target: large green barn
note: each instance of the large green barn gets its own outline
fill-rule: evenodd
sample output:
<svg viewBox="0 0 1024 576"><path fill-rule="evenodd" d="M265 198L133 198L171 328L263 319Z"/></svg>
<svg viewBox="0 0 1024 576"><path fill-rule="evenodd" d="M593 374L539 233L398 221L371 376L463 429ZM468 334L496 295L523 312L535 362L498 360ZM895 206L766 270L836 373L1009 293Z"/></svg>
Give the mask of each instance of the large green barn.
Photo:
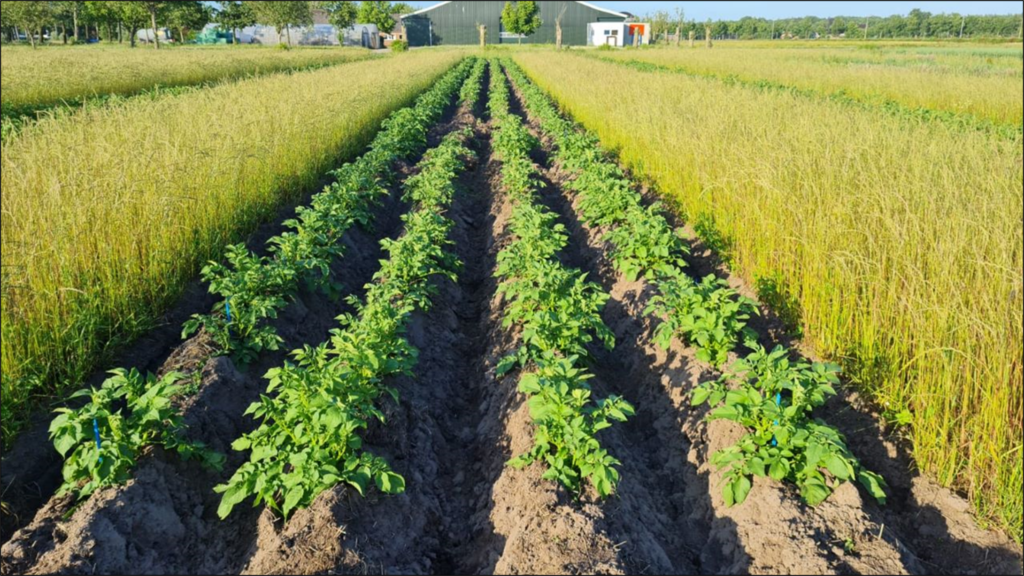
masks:
<svg viewBox="0 0 1024 576"><path fill-rule="evenodd" d="M446 1L407 15L403 19L409 46L470 45L479 43L478 24L486 25L486 40L487 44L517 43L520 39L504 31L501 24L501 14L506 2L496 1ZM522 43L554 43L556 35L555 21L561 13L562 44L582 46L588 44L588 24L600 22L624 22L629 15L594 6L586 2L570 1L538 1L542 23L538 31L522 39Z"/></svg>

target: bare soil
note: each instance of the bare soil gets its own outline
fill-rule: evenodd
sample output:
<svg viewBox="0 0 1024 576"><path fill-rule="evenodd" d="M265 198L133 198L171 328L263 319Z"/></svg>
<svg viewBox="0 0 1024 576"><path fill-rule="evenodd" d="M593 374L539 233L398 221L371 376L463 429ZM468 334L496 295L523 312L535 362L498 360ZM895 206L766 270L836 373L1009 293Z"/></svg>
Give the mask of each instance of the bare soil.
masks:
<svg viewBox="0 0 1024 576"><path fill-rule="evenodd" d="M396 380L401 401L386 405L387 425L371 427L365 444L406 478L407 492L391 497L372 491L364 498L340 485L283 523L268 511L241 506L223 523L214 514L220 497L212 492L246 456L229 450L229 443L255 424L240 414L265 386L260 375L284 357L274 354L243 372L223 358L204 361L200 393L183 406L193 436L230 455L224 474L214 474L155 452L141 462L135 478L127 486L100 491L75 509L68 499L51 499L1 550L3 573L277 573L542 574L819 573L840 574L1021 573L1021 548L1001 534L978 529L965 500L915 474L906 446L885 430L869 406L847 390L820 414L846 434L852 450L866 465L884 475L892 487L889 505L879 506L849 483L816 509L805 506L791 487L758 479L745 504L728 508L722 500L719 475L709 463L711 453L735 441L743 431L731 423L704 421L705 411L690 408L687 394L698 383L719 376L682 344L663 351L652 344L653 320L642 313L653 289L644 281L628 282L611 267L603 231L580 223L568 182L572 177L553 162L551 143L543 139L533 158L542 172L541 201L554 211L571 235L562 261L585 272L612 296L602 316L617 338L615 350L591 349L594 395L621 394L638 409L635 417L600 433L601 442L622 462L618 494L602 502L591 492L575 503L558 485L542 480L539 464L517 471L504 463L533 446L533 428L515 371L499 378L495 367L520 341L515 329L502 327L503 298L497 293L496 255L507 242L511 205L500 186L500 165L491 152L491 127L462 107L431 136L472 125L470 145L478 156L461 176L451 209L453 249L463 263L457 282L439 279L432 309L413 318L408 339L420 350L415 376ZM377 212L374 232L356 230L344 237L349 249L334 270L357 295L378 265L380 239L399 235L402 206L393 192L390 203ZM322 341L345 305L308 293L283 316L279 327L290 347ZM691 271L718 274L750 297L751 289L717 262L691 235ZM209 356L200 337L167 353L161 369L192 365ZM778 320L767 313L757 326L766 345L782 338ZM643 189L648 203L658 197L655 190Z"/></svg>

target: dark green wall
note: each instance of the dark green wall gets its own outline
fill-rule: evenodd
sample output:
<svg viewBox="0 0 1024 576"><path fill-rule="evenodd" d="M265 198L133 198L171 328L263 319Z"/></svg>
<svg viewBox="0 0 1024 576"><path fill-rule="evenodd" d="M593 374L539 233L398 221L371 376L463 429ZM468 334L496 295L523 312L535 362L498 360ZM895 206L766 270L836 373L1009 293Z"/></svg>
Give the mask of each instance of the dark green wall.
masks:
<svg viewBox="0 0 1024 576"><path fill-rule="evenodd" d="M433 45L474 45L479 43L478 23L487 25L487 44L517 44L516 38L501 39L501 13L506 2L494 1L453 1L418 15L409 15L404 18L410 46L430 46L430 29L433 33ZM617 22L625 19L570 1L538 1L542 23L538 31L532 35L522 39L522 43L555 43L555 19L564 7L566 12L562 18L563 44L581 46L587 44L587 24L593 22Z"/></svg>

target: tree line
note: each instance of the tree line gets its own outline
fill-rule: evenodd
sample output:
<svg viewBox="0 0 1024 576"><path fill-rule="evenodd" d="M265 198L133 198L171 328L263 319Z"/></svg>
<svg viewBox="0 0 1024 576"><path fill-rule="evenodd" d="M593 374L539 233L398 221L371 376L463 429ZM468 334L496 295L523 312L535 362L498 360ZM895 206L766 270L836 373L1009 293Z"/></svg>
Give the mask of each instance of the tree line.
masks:
<svg viewBox="0 0 1024 576"><path fill-rule="evenodd" d="M231 33L231 42L235 41L234 31L257 24L272 26L287 36L290 45L290 27L312 25L314 10L323 11L330 23L341 30L357 23L374 24L383 32L390 32L395 24L392 14L411 13L415 9L404 2L370 1L357 2L347 1L225 1L216 6L198 1L106 1L0 1L0 28L4 42L25 42L35 46L42 43L61 44L102 41L122 43L127 42L134 48L140 30L153 30L152 36L146 34L144 39L156 48L160 47L159 30L167 28L174 42L188 42L208 24L215 23Z"/></svg>
<svg viewBox="0 0 1024 576"><path fill-rule="evenodd" d="M693 20L686 20L679 9L673 14L666 11L658 11L644 16L642 21L651 22L654 38L675 34L677 29L685 37L692 31L698 38L704 35L706 26L710 26L712 35L715 39L768 39L841 37L851 39L907 39L920 38L941 39L964 38L1022 38L1022 15L980 15L938 14L915 9L906 15L856 17L840 16L827 18L811 16L799 18L773 19L746 17L736 20L711 20L699 23Z"/></svg>

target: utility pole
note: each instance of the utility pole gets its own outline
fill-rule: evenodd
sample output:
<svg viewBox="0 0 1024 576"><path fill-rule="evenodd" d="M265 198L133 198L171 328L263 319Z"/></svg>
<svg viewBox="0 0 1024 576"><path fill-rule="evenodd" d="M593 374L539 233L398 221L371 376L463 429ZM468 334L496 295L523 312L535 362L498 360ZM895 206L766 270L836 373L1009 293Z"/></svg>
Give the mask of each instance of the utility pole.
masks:
<svg viewBox="0 0 1024 576"><path fill-rule="evenodd" d="M555 20L556 32L556 50L562 50L562 30L561 23L567 9L567 5L563 2L560 12Z"/></svg>
<svg viewBox="0 0 1024 576"><path fill-rule="evenodd" d="M776 22L774 18L772 21L771 34L770 39L774 40L774 31Z"/></svg>
<svg viewBox="0 0 1024 576"><path fill-rule="evenodd" d="M678 48L681 44L681 32L684 19L684 11L680 8L676 6L675 11L676 21L677 19L676 25L675 46ZM692 48L692 41L691 46Z"/></svg>
<svg viewBox="0 0 1024 576"><path fill-rule="evenodd" d="M965 25L965 16L962 16L961 29L960 27L959 39L962 39Z"/></svg>
<svg viewBox="0 0 1024 576"><path fill-rule="evenodd" d="M868 34L870 23L870 15L866 20L864 38L866 39L868 38Z"/></svg>

